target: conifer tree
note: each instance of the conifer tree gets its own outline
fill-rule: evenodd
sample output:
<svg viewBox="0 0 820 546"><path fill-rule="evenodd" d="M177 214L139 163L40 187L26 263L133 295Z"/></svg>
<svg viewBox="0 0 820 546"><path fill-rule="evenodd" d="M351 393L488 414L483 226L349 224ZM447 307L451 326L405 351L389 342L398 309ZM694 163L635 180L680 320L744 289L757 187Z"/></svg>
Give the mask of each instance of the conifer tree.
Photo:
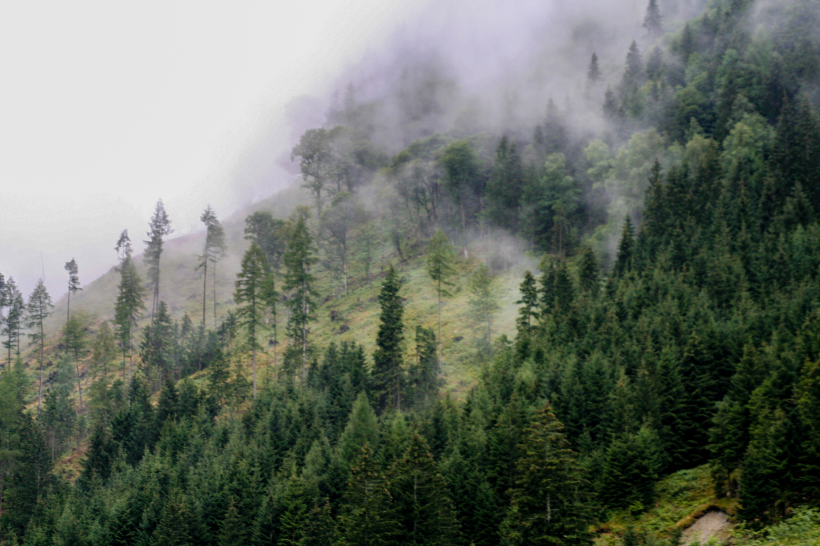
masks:
<svg viewBox="0 0 820 546"><path fill-rule="evenodd" d="M78 275L78 266L75 260L73 259L70 261L65 263L65 270L69 273L68 282L67 307L67 321L70 317L70 303L71 295L82 289L80 287L80 283Z"/></svg>
<svg viewBox="0 0 820 546"><path fill-rule="evenodd" d="M403 306L399 294L401 283L395 270L391 264L388 270L379 297L379 301L381 308L380 321L376 342L377 348L374 354L373 378L374 390L378 400L378 407L383 411L387 408L401 409L401 397L405 379L403 367L402 344L404 335L403 312Z"/></svg>
<svg viewBox="0 0 820 546"><path fill-rule="evenodd" d="M453 267L455 257L452 247L440 228L434 235L430 242L427 250L426 263L427 271L434 284L438 300L438 363L440 368L442 364L442 342L441 325L442 297L450 297L447 287L454 285L448 280L456 273Z"/></svg>
<svg viewBox="0 0 820 546"><path fill-rule="evenodd" d="M206 228L206 237L203 249L203 253L199 256L199 262L196 269L203 269L203 310L202 329L204 330L206 326L206 298L208 263L213 264L213 289L214 319L215 325L217 320L216 307L217 309L216 290L216 265L221 258L224 257L226 249L224 230L215 213L209 204L200 218Z"/></svg>
<svg viewBox="0 0 820 546"><path fill-rule="evenodd" d="M311 237L307 229L305 218L301 214L294 228L287 250L284 255L284 261L286 272L283 289L291 291L290 298L287 303L291 312L288 324L288 333L291 338L301 349L302 363L302 382L307 381L308 323L315 320L315 293L313 286L315 278L311 272L311 268L316 262Z"/></svg>
<svg viewBox="0 0 820 546"><path fill-rule="evenodd" d="M239 325L245 329L247 336L247 347L252 351L253 373L253 397L256 398L257 390L257 351L262 349L258 339L260 331L264 328L265 292L267 280L271 273L266 259L261 249L256 243L252 243L243 258L240 272L238 273L235 287L234 299L238 305L236 314Z"/></svg>
<svg viewBox="0 0 820 546"><path fill-rule="evenodd" d="M494 278L490 275L489 270L484 264L480 264L469 278L469 286L471 297L469 301L471 318L476 322L486 324L486 331L484 335L482 344L484 349L488 355L492 355L492 333L493 315L500 309L496 296L494 286Z"/></svg>
<svg viewBox="0 0 820 546"><path fill-rule="evenodd" d="M417 324L415 335L416 358L410 370L409 381L412 393L412 402L416 408L423 408L430 400L434 401L443 382L437 363L436 348L436 337L433 331Z"/></svg>
<svg viewBox="0 0 820 546"><path fill-rule="evenodd" d="M44 326L44 322L51 313L53 306L51 298L46 288L42 278L40 278L36 286L29 297L27 308L27 326L35 331L28 336L32 339L32 343L39 343L40 347L40 374L38 392L38 415L40 414L42 402L43 372L44 362L44 347L45 341Z"/></svg>
<svg viewBox="0 0 820 546"><path fill-rule="evenodd" d="M352 546L392 546L400 533L400 528L392 504L392 497L388 491L385 477L379 473L370 447L366 444L363 448L358 463L353 467L342 505L343 509L338 518L340 539L341 544Z"/></svg>
<svg viewBox="0 0 820 546"><path fill-rule="evenodd" d="M8 310L6 317L2 322L2 327L0 333L3 337L3 347L7 349L7 366L10 367L12 362L12 350L16 348L16 355L20 354L19 347L20 333L25 316L26 308L22 293L18 290L13 277L9 277L5 283L3 290L2 297Z"/></svg>
<svg viewBox="0 0 820 546"><path fill-rule="evenodd" d="M530 335L534 326L534 321L538 316L538 293L535 279L530 271L526 271L524 278L519 288L521 299L515 302L520 305L519 312L519 316L517 320L518 331L520 336L525 337Z"/></svg>
<svg viewBox="0 0 820 546"><path fill-rule="evenodd" d="M140 356L145 367L144 372L147 381L152 375L156 373L156 382L153 390L157 392L173 370L173 354L174 334L173 327L167 304L160 300L154 323L143 330L143 339L140 345Z"/></svg>
<svg viewBox="0 0 820 546"><path fill-rule="evenodd" d="M623 75L622 84L622 88L625 92L629 92L639 87L642 83L643 71L643 62L641 54L635 41L633 41L629 48L626 60L626 67Z"/></svg>
<svg viewBox="0 0 820 546"><path fill-rule="evenodd" d="M512 504L501 527L502 543L512 545L587 545L592 543L592 538L588 530L591 518L586 496L586 489L576 457L563 433L563 425L556 419L548 403L544 408L540 409L525 431L520 447L521 456L517 463L518 474L512 494Z"/></svg>
<svg viewBox="0 0 820 546"><path fill-rule="evenodd" d="M164 238L172 232L171 223L163 204L161 198L156 204L154 213L151 218L149 223L148 240L144 241L147 245L144 254L144 259L148 268L148 279L152 287L152 296L151 319L153 324L154 317L159 301L160 277L160 260L163 249Z"/></svg>
<svg viewBox="0 0 820 546"><path fill-rule="evenodd" d="M125 365L125 355L128 354L128 382L131 383L133 363L133 338L135 333L137 320L139 319L144 308L142 282L131 257L132 249L130 240L126 229L121 234L116 247L120 261L120 282L118 288L118 295L115 307L115 321L117 328L117 332L123 352L123 369Z"/></svg>
<svg viewBox="0 0 820 546"><path fill-rule="evenodd" d="M578 267L578 273L580 282L580 286L582 290L593 295L597 292L598 282L598 265L594 253L590 247L586 246L581 257L580 263Z"/></svg>
<svg viewBox="0 0 820 546"><path fill-rule="evenodd" d="M658 5L656 0L649 0L643 25L643 27L647 29L650 35L656 36L662 33L662 19Z"/></svg>
<svg viewBox="0 0 820 546"><path fill-rule="evenodd" d="M594 87L599 83L601 79L601 74L597 54L593 51L588 69L587 74L588 87Z"/></svg>
<svg viewBox="0 0 820 546"><path fill-rule="evenodd" d="M396 517L401 527L401 534L396 537L395 544L426 544L440 546L454 545L458 543L459 531L452 502L449 497L445 480L439 473L425 440L416 432L411 438L409 446L401 459L395 463L390 473L390 482L388 487L392 497Z"/></svg>
<svg viewBox="0 0 820 546"><path fill-rule="evenodd" d="M633 265L634 231L630 217L626 216L624 223L616 257L616 261L613 268L613 274L616 276L622 276L627 272L631 270Z"/></svg>

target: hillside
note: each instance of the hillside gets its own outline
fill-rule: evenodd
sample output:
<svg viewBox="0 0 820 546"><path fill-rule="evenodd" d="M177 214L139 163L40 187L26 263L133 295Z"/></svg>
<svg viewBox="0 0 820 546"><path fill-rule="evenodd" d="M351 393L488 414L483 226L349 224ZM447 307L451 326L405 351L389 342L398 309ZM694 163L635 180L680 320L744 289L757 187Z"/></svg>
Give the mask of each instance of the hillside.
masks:
<svg viewBox="0 0 820 546"><path fill-rule="evenodd" d="M820 485L820 130L820 9L814 1L715 0L707 3L649 0L645 10L592 9L586 1L566 10L526 4L521 28L562 30L513 62L496 64L493 53L464 58L456 35L434 56L412 38L444 39L435 28L458 10L430 17L430 27L405 31L396 48L349 71L356 77L325 113L325 123L301 133L291 152L301 184L224 222L229 256L217 274L219 319L199 328L201 285L194 264L204 236L171 239L162 255L162 292L171 312L135 323L121 312L114 335L104 326L119 292L117 270L90 284L71 308L88 318L90 347L57 336L60 308L52 318L46 395L40 410L31 397L37 349L0 375L1 544L300 544L680 546L701 530L719 541L756 544L795 538L816 527ZM583 82L563 105L535 90L552 73L551 89ZM483 61L508 89L501 93L472 73ZM621 70L600 46L621 44ZM133 370L124 363L130 333L135 334ZM252 243L242 240L245 218L250 218ZM475 32L494 32L465 16ZM270 340L275 308L278 346ZM442 299L440 338L437 304Z"/></svg>

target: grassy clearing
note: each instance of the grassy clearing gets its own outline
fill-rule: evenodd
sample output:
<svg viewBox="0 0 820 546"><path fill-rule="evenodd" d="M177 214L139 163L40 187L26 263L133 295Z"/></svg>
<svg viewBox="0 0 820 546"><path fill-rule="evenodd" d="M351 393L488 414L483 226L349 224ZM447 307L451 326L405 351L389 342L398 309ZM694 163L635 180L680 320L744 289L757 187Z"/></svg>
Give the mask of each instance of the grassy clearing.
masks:
<svg viewBox="0 0 820 546"><path fill-rule="evenodd" d="M634 514L628 511L613 513L606 522L597 527L598 536L595 542L597 546L613 546L621 543L620 537L627 528L643 530L653 537L659 539L667 538L676 529L684 530L694 524L697 519L711 510L720 510L732 516L737 512L737 501L733 499L715 499L713 486L708 465L703 465L696 468L678 471L660 480L656 486L656 504L645 512Z"/></svg>

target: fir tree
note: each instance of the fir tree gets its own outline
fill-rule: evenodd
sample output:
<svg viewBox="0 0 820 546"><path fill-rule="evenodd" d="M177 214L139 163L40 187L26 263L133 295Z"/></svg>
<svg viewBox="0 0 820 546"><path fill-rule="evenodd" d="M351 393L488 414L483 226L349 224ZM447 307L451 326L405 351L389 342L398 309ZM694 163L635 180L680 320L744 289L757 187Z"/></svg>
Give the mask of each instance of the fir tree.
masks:
<svg viewBox="0 0 820 546"><path fill-rule="evenodd" d="M284 281L284 289L292 292L287 303L291 312L288 324L288 333L292 340L301 347L302 366L302 381L306 382L307 378L308 323L315 320L315 309L313 284L315 279L311 272L311 268L316 262L311 237L308 232L304 216L300 216L294 228L288 248L284 255L286 274Z"/></svg>
<svg viewBox="0 0 820 546"><path fill-rule="evenodd" d="M123 368L125 368L125 355L128 354L128 382L131 383L133 362L133 340L137 321L141 315L141 311L144 310L142 282L131 257L132 249L126 229L121 234L116 247L120 261L120 280L115 308L115 322L119 339L123 352Z"/></svg>
<svg viewBox="0 0 820 546"><path fill-rule="evenodd" d="M519 316L516 322L518 327L519 336L526 337L530 335L535 325L534 321L538 316L538 293L535 279L530 271L526 271L522 282L519 289L522 298L515 303L520 306L519 311Z"/></svg>
<svg viewBox="0 0 820 546"><path fill-rule="evenodd" d="M401 527L401 534L395 538L395 544L426 544L440 546L457 544L459 531L452 502L448 494L446 482L440 474L427 445L420 435L416 433L411 437L409 447L400 460L395 463L390 474L389 490L391 494L396 517Z"/></svg>
<svg viewBox="0 0 820 546"><path fill-rule="evenodd" d="M438 301L438 363L441 368L442 360L441 314L442 306L442 298L451 296L446 287L453 285L449 280L455 272L453 268L454 254L452 247L440 228L434 235L427 249L426 264L428 274L434 283Z"/></svg>
<svg viewBox="0 0 820 546"><path fill-rule="evenodd" d="M549 545L580 545L593 543L588 529L591 519L584 483L575 453L571 451L563 433L563 425L555 418L548 404L537 413L525 432L520 446L521 456L517 464L518 474L512 496L512 504L501 527L502 542L506 544Z"/></svg>
<svg viewBox="0 0 820 546"><path fill-rule="evenodd" d="M580 263L578 267L578 273L580 282L580 286L582 290L593 295L597 292L598 282L598 264L594 253L590 247L586 246L581 256Z"/></svg>
<svg viewBox="0 0 820 546"><path fill-rule="evenodd" d="M221 258L224 257L226 249L224 230L215 213L209 205L202 214L200 218L206 228L206 237L202 254L198 256L199 262L196 269L203 269L203 309L202 328L205 329L206 325L206 296L208 263L213 264L213 288L214 320L215 324L217 319L216 310L217 306L216 291L216 265Z"/></svg>
<svg viewBox="0 0 820 546"><path fill-rule="evenodd" d="M153 324L154 317L159 301L160 277L160 260L163 249L164 238L172 232L170 219L165 210L162 200L158 200L154 212L149 223L148 240L144 241L147 245L143 256L148 268L148 279L153 288L152 291L153 294L151 312L151 319Z"/></svg>
<svg viewBox="0 0 820 546"><path fill-rule="evenodd" d="M468 283L471 296L469 301L471 318L477 323L486 323L486 332L482 337L482 348L490 357L492 353L492 332L493 316L500 308L495 294L494 279L485 265L480 264L470 277Z"/></svg>
<svg viewBox="0 0 820 546"><path fill-rule="evenodd" d="M75 260L73 259L70 261L65 263L64 269L69 273L68 282L67 305L67 321L70 317L70 303L71 295L82 289L80 287L80 283L78 275L78 266Z"/></svg>
<svg viewBox="0 0 820 546"><path fill-rule="evenodd" d="M633 265L634 244L634 232L631 220L628 215L625 219L621 235L621 239L618 248L615 264L613 268L613 274L616 276L622 276L632 269Z"/></svg>
<svg viewBox="0 0 820 546"><path fill-rule="evenodd" d="M374 354L373 378L374 390L378 399L378 406L383 411L389 407L401 410L401 399L404 382L404 376L402 350L402 344L404 335L403 312L403 305L398 294L401 288L401 283L394 268L390 265L379 296L379 301L381 308L380 321L376 342L377 348Z"/></svg>
<svg viewBox="0 0 820 546"><path fill-rule="evenodd" d="M655 36L662 34L662 19L658 5L656 0L649 0L643 25L644 28L646 28L650 35Z"/></svg>
<svg viewBox="0 0 820 546"><path fill-rule="evenodd" d="M265 289L268 282L267 278L271 275L267 261L261 249L256 243L252 243L243 258L241 268L236 280L234 298L238 306L236 314L239 325L244 328L247 334L247 347L252 351L253 381L253 397L256 398L257 392L257 351L262 349L258 339L260 330L264 328Z"/></svg>
<svg viewBox="0 0 820 546"><path fill-rule="evenodd" d="M378 472L370 447L366 444L363 448L358 463L354 466L342 504L343 509L338 518L339 531L341 544L353 546L392 546L400 535L400 528L395 512L391 495L388 491L385 477Z"/></svg>
<svg viewBox="0 0 820 546"><path fill-rule="evenodd" d="M53 306L51 298L46 288L42 278L40 278L36 286L29 297L27 308L27 326L35 331L28 336L32 339L32 343L38 343L40 347L40 372L38 392L38 406L37 411L39 416L41 410L42 400L45 337L44 328L44 323L47 318L51 314Z"/></svg>
<svg viewBox="0 0 820 546"><path fill-rule="evenodd" d="M12 362L12 350L16 348L16 353L19 357L20 352L19 347L20 333L25 317L26 308L22 293L17 288L13 277L9 277L4 285L1 297L2 297L8 310L7 315L2 322L0 333L3 337L3 347L7 349L7 366L10 367Z"/></svg>
<svg viewBox="0 0 820 546"><path fill-rule="evenodd" d="M593 87L597 85L600 81L602 76L601 75L597 54L593 53L591 57L590 63L588 68L587 75L588 86Z"/></svg>

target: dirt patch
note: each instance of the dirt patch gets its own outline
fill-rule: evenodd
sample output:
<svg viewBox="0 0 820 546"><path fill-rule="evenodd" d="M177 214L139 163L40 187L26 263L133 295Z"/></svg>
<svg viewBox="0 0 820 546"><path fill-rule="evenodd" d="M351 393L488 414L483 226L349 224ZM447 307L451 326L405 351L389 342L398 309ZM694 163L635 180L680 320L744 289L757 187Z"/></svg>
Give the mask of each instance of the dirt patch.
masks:
<svg viewBox="0 0 820 546"><path fill-rule="evenodd" d="M729 538L729 532L732 526L726 513L718 510L711 510L695 521L695 523L686 529L682 536L681 544L685 546L690 544L697 540L701 543L705 543L710 538L715 537L722 542Z"/></svg>

